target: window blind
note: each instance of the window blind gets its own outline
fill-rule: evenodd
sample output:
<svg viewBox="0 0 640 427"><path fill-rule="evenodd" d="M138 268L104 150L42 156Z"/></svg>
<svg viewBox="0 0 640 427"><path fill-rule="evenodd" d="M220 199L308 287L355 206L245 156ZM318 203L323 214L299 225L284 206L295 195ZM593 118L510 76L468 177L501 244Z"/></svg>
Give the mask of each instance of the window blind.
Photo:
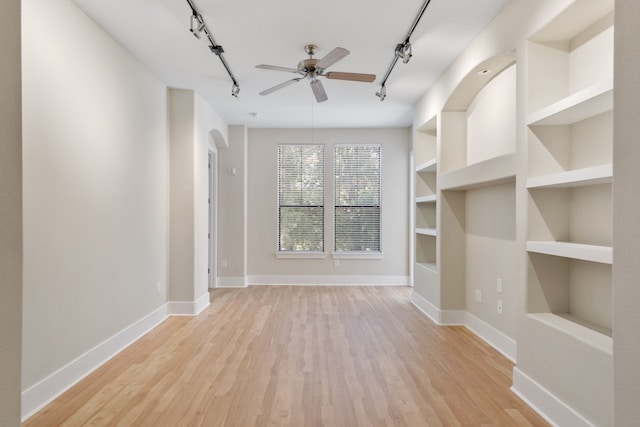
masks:
<svg viewBox="0 0 640 427"><path fill-rule="evenodd" d="M278 146L279 159L278 166L278 251L324 251L324 145L295 145L283 144Z"/></svg>
<svg viewBox="0 0 640 427"><path fill-rule="evenodd" d="M334 251L339 252L380 252L381 190L381 145L335 145L334 165L335 179L334 183L335 205Z"/></svg>

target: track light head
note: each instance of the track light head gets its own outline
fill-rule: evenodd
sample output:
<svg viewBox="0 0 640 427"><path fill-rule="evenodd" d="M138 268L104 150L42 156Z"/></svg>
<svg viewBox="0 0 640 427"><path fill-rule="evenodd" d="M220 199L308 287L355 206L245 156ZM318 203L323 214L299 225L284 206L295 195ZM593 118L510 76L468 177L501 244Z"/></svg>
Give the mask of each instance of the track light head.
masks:
<svg viewBox="0 0 640 427"><path fill-rule="evenodd" d="M404 64L408 63L412 56L411 45L411 43L407 41L403 44L398 44L395 49L395 56L400 59L401 59Z"/></svg>
<svg viewBox="0 0 640 427"><path fill-rule="evenodd" d="M238 98L239 93L240 91L240 87L236 84L234 84L232 88L232 92L231 93L233 97Z"/></svg>
<svg viewBox="0 0 640 427"><path fill-rule="evenodd" d="M376 96L378 96L379 97L381 102L386 98L386 87L384 86L382 86L379 92L376 92Z"/></svg>
<svg viewBox="0 0 640 427"><path fill-rule="evenodd" d="M201 35L205 28L205 24L200 18L198 15L193 14L192 16L191 14L191 22L190 31L194 36L195 38L200 39L201 39Z"/></svg>

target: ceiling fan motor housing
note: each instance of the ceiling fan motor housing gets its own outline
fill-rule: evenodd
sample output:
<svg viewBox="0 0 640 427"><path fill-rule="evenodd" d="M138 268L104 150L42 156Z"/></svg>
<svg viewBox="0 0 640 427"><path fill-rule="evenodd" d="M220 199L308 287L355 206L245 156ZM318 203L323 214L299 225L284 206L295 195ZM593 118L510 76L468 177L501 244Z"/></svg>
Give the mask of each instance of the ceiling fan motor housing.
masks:
<svg viewBox="0 0 640 427"><path fill-rule="evenodd" d="M320 72L320 70L316 68L316 64L320 61L318 59L311 58L300 61L298 64L298 70L299 74L304 75L309 74L310 77L316 77Z"/></svg>

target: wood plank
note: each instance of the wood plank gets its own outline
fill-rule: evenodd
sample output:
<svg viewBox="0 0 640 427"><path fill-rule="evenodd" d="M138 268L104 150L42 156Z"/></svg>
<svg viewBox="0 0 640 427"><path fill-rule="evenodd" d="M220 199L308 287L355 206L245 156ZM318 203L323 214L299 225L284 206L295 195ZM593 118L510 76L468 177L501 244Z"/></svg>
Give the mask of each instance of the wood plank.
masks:
<svg viewBox="0 0 640 427"><path fill-rule="evenodd" d="M324 425L339 426L414 426L513 425L546 426L546 422L509 390L513 364L464 327L440 327L434 324L410 303L412 289L393 287L272 287L213 290L212 303L201 315L193 318L170 318L25 422L24 427L93 425L108 426L217 426L228 425L261 426L273 425L308 426Z"/></svg>

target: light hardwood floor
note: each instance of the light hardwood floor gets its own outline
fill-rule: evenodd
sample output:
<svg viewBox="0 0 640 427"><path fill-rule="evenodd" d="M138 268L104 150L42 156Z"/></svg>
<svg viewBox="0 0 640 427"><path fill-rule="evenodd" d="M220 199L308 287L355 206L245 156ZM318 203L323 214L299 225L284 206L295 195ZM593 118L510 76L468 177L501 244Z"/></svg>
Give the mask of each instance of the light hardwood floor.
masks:
<svg viewBox="0 0 640 427"><path fill-rule="evenodd" d="M510 391L512 363L463 327L438 327L410 304L410 288L384 287L253 287L246 289L220 289L211 292L212 304L200 316L170 318L28 420L25 426L287 426L542 426L547 424Z"/></svg>

